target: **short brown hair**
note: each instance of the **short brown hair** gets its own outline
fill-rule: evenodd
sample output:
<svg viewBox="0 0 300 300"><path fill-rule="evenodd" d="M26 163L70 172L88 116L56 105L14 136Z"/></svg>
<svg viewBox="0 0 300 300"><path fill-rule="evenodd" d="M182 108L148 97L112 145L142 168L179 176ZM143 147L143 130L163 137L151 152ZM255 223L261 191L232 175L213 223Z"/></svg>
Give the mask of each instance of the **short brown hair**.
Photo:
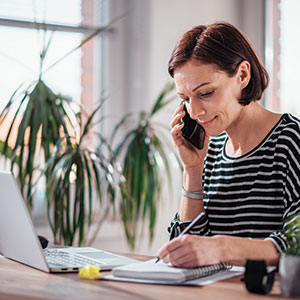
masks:
<svg viewBox="0 0 300 300"><path fill-rule="evenodd" d="M230 24L222 22L223 23L215 23L205 26L197 26L188 31L180 38L171 55L168 66L169 73L173 78L175 69L192 59L207 63L211 63L217 65L219 69L227 73L228 77L236 74L239 64L245 60L249 62L251 67L251 77L247 86L243 89L241 98L239 103L243 105L248 105L251 101L261 99L263 92L269 84L269 77L267 72L255 52L247 38L236 28Z"/></svg>

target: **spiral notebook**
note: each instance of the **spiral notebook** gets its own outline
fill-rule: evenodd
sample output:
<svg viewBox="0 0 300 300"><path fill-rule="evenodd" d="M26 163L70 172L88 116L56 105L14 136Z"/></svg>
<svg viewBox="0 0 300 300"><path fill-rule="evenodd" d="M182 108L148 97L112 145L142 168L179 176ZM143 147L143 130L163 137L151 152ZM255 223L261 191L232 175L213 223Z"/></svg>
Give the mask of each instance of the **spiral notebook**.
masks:
<svg viewBox="0 0 300 300"><path fill-rule="evenodd" d="M112 275L106 276L102 279L118 280L123 281L131 281L136 282L166 284L181 284L186 282L190 282L196 279L203 278L207 278L213 275L226 273L232 269L232 265L227 263L222 262L217 264L198 267L196 268L177 268L159 261L156 265L154 259L144 262L135 263L120 267L114 268L112 272ZM227 278L241 274L241 272L235 272L221 279Z"/></svg>

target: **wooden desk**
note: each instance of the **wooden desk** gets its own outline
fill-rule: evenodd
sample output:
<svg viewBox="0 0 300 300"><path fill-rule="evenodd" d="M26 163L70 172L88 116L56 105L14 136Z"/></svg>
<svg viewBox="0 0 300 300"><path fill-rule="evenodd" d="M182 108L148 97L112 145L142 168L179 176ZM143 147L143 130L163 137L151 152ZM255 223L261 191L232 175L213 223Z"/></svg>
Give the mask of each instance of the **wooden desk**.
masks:
<svg viewBox="0 0 300 300"><path fill-rule="evenodd" d="M289 299L281 297L278 278L276 281L271 293L267 296L251 294L247 292L243 284L240 280L240 276L202 287L174 286L131 283L97 280L86 280L80 279L76 273L54 274L48 274L13 261L4 258L0 258L0 300L21 299L25 300L34 299L59 299L82 300L87 299L91 300L98 299L123 299L168 299L176 300L203 299L207 300L212 299L232 300L253 299ZM133 258L143 260L147 259L150 257L137 255L127 255ZM109 272L104 273L109 275Z"/></svg>

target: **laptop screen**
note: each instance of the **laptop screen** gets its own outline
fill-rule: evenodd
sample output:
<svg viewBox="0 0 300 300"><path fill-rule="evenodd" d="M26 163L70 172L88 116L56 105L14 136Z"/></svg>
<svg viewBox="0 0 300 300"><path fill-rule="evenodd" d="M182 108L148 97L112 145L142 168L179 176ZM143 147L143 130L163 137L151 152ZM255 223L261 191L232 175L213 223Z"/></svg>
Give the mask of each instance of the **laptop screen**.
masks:
<svg viewBox="0 0 300 300"><path fill-rule="evenodd" d="M0 251L4 256L39 269L49 272L49 269L42 252L41 246L36 235L25 203L23 199L16 181L12 173L10 172L0 172L0 188L1 192L0 211Z"/></svg>

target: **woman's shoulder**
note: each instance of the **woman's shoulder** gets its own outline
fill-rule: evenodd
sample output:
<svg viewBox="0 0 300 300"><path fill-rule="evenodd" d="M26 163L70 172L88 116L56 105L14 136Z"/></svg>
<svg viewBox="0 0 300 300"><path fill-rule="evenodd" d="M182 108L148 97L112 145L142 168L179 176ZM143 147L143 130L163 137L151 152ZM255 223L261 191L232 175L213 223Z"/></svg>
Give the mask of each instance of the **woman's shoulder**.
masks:
<svg viewBox="0 0 300 300"><path fill-rule="evenodd" d="M294 135L300 139L300 119L297 117L289 113L284 113L281 118L281 123L280 121L277 127L277 128L281 133L283 135L287 135L289 136Z"/></svg>
<svg viewBox="0 0 300 300"><path fill-rule="evenodd" d="M288 152L290 152L291 151L295 153L300 151L300 119L297 117L289 113L284 113L286 114L283 114L279 123L276 127L274 134L274 135L278 137L276 138L277 148L279 147L283 149Z"/></svg>
<svg viewBox="0 0 300 300"><path fill-rule="evenodd" d="M283 123L288 124L293 124L298 126L299 128L300 124L300 120L299 117L292 115L294 114L288 113L284 113L281 118L283 122Z"/></svg>

